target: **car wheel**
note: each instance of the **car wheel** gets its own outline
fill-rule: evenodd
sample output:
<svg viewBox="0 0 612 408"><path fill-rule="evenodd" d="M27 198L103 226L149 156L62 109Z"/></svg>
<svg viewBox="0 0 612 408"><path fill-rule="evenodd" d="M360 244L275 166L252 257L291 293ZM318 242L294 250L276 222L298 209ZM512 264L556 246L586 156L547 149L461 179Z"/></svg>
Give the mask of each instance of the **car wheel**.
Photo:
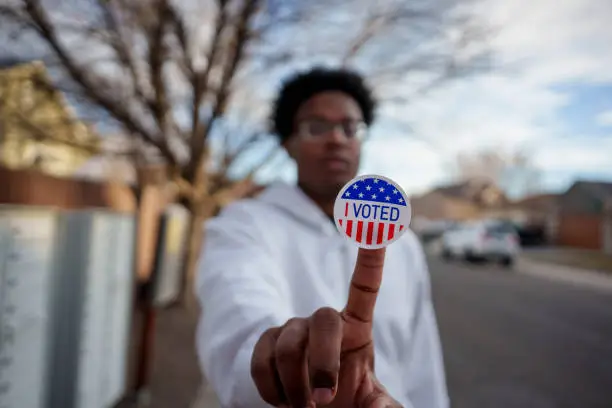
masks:
<svg viewBox="0 0 612 408"><path fill-rule="evenodd" d="M504 267L509 268L513 266L514 262L514 259L511 257L507 256L502 258L501 257L500 264Z"/></svg>
<svg viewBox="0 0 612 408"><path fill-rule="evenodd" d="M452 253L447 249L443 249L442 254L442 258L447 261L453 260L452 259Z"/></svg>
<svg viewBox="0 0 612 408"><path fill-rule="evenodd" d="M487 255L479 254L475 253L471 250L467 250L464 254L464 260L472 264L484 264L490 261Z"/></svg>

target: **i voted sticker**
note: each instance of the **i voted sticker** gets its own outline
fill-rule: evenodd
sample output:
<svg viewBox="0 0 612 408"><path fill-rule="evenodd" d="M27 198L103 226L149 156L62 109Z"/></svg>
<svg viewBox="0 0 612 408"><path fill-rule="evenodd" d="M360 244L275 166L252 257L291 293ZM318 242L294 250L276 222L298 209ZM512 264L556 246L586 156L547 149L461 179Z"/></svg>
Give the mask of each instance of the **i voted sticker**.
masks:
<svg viewBox="0 0 612 408"><path fill-rule="evenodd" d="M384 247L395 241L408 229L411 218L411 208L406 195L399 185L387 178L375 175L365 175L353 179L343 187L336 199L334 207L334 215L336 226L342 234L362 248L369 249L375 249Z"/></svg>

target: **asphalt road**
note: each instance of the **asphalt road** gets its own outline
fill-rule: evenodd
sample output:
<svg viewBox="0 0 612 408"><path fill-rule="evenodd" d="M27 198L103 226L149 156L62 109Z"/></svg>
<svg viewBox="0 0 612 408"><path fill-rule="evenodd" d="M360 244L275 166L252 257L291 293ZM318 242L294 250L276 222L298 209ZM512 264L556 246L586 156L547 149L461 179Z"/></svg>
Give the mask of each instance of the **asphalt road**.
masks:
<svg viewBox="0 0 612 408"><path fill-rule="evenodd" d="M449 390L453 408L612 408L612 293L600 292L514 273L494 266L447 263L433 257L430 261L434 299L442 338Z"/></svg>

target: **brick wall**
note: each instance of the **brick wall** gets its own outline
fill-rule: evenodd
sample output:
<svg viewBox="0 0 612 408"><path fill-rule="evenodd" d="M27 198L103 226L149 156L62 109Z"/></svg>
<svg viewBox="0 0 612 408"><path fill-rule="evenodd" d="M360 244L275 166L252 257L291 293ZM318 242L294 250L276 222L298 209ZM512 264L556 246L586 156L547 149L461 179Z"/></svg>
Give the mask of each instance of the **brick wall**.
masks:
<svg viewBox="0 0 612 408"><path fill-rule="evenodd" d="M134 212L136 208L135 190L129 186L117 183L101 183L89 181L59 178L33 171L10 170L0 167L0 204L43 206L68 209L102 208L120 212Z"/></svg>
<svg viewBox="0 0 612 408"><path fill-rule="evenodd" d="M603 217L599 215L588 215L563 213L559 215L559 221L557 233L557 245L598 250L602 249L603 244L602 240L603 230Z"/></svg>

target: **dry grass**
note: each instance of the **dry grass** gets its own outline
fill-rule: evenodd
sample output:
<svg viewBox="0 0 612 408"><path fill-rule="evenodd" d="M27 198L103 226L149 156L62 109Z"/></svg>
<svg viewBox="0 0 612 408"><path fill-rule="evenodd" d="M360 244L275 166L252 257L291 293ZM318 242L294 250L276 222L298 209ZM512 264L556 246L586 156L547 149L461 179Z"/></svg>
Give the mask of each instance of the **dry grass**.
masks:
<svg viewBox="0 0 612 408"><path fill-rule="evenodd" d="M573 267L612 273L612 255L607 254L597 251L568 248L553 249L540 251L525 252L525 256L534 260L565 265Z"/></svg>

